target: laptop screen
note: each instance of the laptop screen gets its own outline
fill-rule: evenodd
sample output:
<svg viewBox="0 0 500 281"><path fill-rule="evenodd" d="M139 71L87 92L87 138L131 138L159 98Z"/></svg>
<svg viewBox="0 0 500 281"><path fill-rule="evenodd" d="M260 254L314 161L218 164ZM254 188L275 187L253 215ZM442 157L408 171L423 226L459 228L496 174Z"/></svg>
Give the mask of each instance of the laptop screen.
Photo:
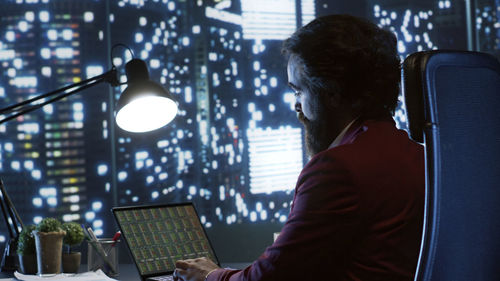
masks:
<svg viewBox="0 0 500 281"><path fill-rule="evenodd" d="M128 207L121 207L113 208L113 212L139 271L140 276L172 273L175 269L175 261L182 259L188 259L200 257L207 257L217 263L216 257L211 246L192 203L187 203L183 204Z"/></svg>

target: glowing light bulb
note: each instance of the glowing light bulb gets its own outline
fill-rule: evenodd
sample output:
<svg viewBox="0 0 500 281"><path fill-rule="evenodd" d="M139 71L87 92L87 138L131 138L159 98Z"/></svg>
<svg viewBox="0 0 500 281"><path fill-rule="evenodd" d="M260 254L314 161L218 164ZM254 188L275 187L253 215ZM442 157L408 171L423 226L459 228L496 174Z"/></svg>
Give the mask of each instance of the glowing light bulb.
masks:
<svg viewBox="0 0 500 281"><path fill-rule="evenodd" d="M116 115L116 121L119 127L130 132L138 132L136 133L151 131L160 128L164 126L173 120L177 113L177 106L175 102L169 98L156 96L150 95L152 96L143 96L134 100L122 108Z"/></svg>

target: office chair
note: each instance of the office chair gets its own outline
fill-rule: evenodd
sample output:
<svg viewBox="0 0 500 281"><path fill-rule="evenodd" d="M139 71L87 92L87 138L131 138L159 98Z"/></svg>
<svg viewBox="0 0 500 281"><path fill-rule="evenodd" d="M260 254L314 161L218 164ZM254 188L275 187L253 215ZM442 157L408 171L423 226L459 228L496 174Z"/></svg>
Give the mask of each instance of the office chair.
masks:
<svg viewBox="0 0 500 281"><path fill-rule="evenodd" d="M408 116L410 135L415 141L423 142L425 138L426 154L426 206L422 244L415 280L420 281L475 281L500 280L500 63L492 56L483 53L459 51L438 51L413 53L403 62L403 88Z"/></svg>

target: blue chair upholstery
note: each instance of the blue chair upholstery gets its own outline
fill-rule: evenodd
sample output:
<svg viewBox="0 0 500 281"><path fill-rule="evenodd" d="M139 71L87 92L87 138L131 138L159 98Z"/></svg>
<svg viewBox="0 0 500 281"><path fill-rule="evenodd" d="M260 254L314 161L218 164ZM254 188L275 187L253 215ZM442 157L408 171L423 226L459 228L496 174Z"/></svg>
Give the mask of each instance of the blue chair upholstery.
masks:
<svg viewBox="0 0 500 281"><path fill-rule="evenodd" d="M415 280L422 281L438 280L443 281L475 281L500 280L500 64L496 58L485 53L458 51L443 51L439 50L412 54L403 62L403 87L409 122L410 136L415 140L426 144L426 210L421 251Z"/></svg>

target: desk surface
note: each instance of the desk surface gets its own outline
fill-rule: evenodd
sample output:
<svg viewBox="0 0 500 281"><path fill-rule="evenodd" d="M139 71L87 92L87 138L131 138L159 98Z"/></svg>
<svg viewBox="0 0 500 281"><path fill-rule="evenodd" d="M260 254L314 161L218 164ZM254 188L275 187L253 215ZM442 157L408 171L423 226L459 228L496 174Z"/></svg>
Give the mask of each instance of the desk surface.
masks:
<svg viewBox="0 0 500 281"><path fill-rule="evenodd" d="M120 273L118 278L116 279L123 281L139 281L140 277L134 264L120 264L119 267L119 271ZM227 264L222 264L223 267L226 267L238 269L243 268L249 265L251 263L225 263ZM13 273L10 273L0 272L0 279L3 278L13 278ZM87 268L86 264L82 264L80 270L84 272Z"/></svg>
<svg viewBox="0 0 500 281"><path fill-rule="evenodd" d="M118 279L118 280L123 281L135 281L140 280L140 277L134 264L120 264L119 270L120 272ZM250 264L251 263L229 263L225 264L222 264L222 267L229 268L240 269L244 268Z"/></svg>

